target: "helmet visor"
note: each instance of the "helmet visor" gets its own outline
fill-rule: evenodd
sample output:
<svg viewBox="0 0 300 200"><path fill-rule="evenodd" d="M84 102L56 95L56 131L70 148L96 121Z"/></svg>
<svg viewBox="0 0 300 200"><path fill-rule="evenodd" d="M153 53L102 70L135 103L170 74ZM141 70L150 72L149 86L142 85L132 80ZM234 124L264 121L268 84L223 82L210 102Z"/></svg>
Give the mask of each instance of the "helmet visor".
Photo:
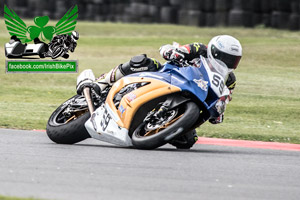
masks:
<svg viewBox="0 0 300 200"><path fill-rule="evenodd" d="M238 65L241 58L241 56L236 56L225 53L219 50L216 46L212 45L211 50L212 56L216 59L221 61L225 63L229 69L236 69Z"/></svg>

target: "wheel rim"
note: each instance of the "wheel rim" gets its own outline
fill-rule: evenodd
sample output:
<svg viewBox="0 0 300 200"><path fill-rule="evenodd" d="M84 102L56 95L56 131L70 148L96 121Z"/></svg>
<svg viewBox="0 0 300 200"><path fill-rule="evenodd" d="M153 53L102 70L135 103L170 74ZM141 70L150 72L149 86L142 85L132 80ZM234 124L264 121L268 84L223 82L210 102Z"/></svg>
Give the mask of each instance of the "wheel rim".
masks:
<svg viewBox="0 0 300 200"><path fill-rule="evenodd" d="M184 115L181 111L179 114L179 109L175 109L166 112L164 117L164 121L159 123L153 122L147 122L141 127L140 132L135 136L142 137L146 137L154 135L165 129L174 123L181 118Z"/></svg>
<svg viewBox="0 0 300 200"><path fill-rule="evenodd" d="M87 112L88 112L88 109L80 111L79 111L75 113L69 117L64 116L62 112L65 110L63 110L57 114L54 118L53 122L57 125L61 125L66 124L77 119L77 118L81 116Z"/></svg>
<svg viewBox="0 0 300 200"><path fill-rule="evenodd" d="M142 137L144 137L150 136L156 134L165 129L169 126L171 125L183 116L183 114L181 114L181 115L169 121L163 125L157 128L158 129L151 130L145 133L146 134Z"/></svg>
<svg viewBox="0 0 300 200"><path fill-rule="evenodd" d="M53 125L57 126L66 124L75 120L79 117L83 115L87 112L88 112L88 108L83 108L75 112L68 116L67 117L64 113L68 107L68 106L72 101L76 100L80 100L80 96L79 98L74 98L69 100L65 102L61 108L53 117L51 121L52 121Z"/></svg>
<svg viewBox="0 0 300 200"><path fill-rule="evenodd" d="M169 111L165 114L167 114L167 118L163 123L159 124L154 124L150 123L150 122L145 125L145 130L148 131L154 130L162 126L170 121L176 116L177 112L177 110L172 110L170 111Z"/></svg>

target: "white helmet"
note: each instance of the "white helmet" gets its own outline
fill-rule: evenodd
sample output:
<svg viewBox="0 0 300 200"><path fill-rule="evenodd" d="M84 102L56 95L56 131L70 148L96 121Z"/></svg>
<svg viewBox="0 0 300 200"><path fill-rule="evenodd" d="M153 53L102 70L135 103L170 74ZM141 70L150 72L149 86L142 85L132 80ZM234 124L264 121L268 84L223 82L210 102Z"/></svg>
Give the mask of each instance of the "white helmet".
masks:
<svg viewBox="0 0 300 200"><path fill-rule="evenodd" d="M230 73L231 70L232 71L237 68L237 67L242 56L242 47L239 41L235 38L231 36L227 35L220 35L211 39L208 45L207 54L208 58L212 65L220 69L225 67L224 64L228 67Z"/></svg>
<svg viewBox="0 0 300 200"><path fill-rule="evenodd" d="M75 41L77 41L79 38L79 33L76 31L72 31L71 36L71 38Z"/></svg>

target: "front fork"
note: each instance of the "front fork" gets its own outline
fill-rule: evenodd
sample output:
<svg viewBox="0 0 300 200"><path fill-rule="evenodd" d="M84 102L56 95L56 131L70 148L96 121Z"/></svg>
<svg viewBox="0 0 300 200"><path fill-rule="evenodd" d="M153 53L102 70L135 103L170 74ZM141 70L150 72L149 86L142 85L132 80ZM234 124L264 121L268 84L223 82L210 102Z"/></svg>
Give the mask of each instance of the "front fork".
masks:
<svg viewBox="0 0 300 200"><path fill-rule="evenodd" d="M91 91L89 87L85 87L83 90L83 93L87 103L89 111L92 117L92 115L95 110L95 108L93 100L91 97Z"/></svg>

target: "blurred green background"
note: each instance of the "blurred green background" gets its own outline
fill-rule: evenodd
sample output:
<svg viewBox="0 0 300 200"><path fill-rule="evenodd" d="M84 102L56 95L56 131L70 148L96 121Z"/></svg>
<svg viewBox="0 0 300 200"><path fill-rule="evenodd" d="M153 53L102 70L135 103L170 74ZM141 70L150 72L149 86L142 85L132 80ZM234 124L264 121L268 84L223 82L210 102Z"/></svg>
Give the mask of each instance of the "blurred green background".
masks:
<svg viewBox="0 0 300 200"><path fill-rule="evenodd" d="M75 74L5 74L5 63L4 48L0 48L0 63L1 67L0 78L0 127L6 128L29 129L45 129L47 121L52 112L64 101L75 94L76 80L78 74L85 69L92 69L97 76L124 62L128 61L134 55L145 53L150 57L154 57L163 63L164 61L160 56L158 50L160 46L174 41L184 44L195 42L200 42L207 44L213 36L221 34L229 34L239 39L243 47L243 57L236 72L237 84L232 101L227 107L224 123L217 125L207 123L197 129L199 136L268 141L274 141L294 143L300 143L300 67L299 63L300 41L300 36L299 32L269 29L260 26L254 29L240 28L204 28L159 24L140 24L100 23L79 21L75 29L80 33L77 49L68 59L77 59L79 64L79 73ZM10 37L4 25L4 20L0 18L0 25L2 29L0 35L0 43L3 47ZM26 25L31 25L32 21L26 21Z"/></svg>

